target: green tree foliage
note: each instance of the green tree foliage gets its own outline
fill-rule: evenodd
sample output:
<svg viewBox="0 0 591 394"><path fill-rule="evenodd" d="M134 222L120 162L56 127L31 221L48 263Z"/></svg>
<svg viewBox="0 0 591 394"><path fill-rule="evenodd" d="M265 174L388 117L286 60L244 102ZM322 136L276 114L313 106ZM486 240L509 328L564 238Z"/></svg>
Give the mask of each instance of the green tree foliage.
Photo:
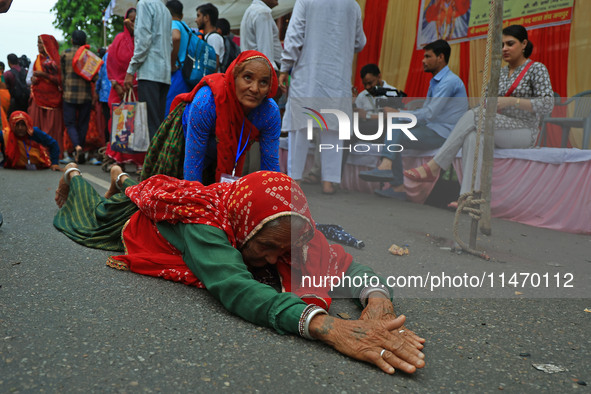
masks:
<svg viewBox="0 0 591 394"><path fill-rule="evenodd" d="M66 48L71 46L71 36L74 31L79 29L84 31L87 35L87 42L91 47L95 51L104 45L103 30L103 13L111 0L57 0L55 6L50 10L56 13L56 18L53 23L55 27L61 30L64 34ZM123 18L119 16L114 16L106 26L107 46L113 41L114 36L122 30L122 22Z"/></svg>

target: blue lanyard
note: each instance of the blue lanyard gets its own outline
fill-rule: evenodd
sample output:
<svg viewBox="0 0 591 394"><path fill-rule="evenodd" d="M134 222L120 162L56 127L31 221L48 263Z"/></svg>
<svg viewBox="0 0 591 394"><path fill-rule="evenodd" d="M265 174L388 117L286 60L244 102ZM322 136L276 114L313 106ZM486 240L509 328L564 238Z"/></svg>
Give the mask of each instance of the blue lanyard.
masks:
<svg viewBox="0 0 591 394"><path fill-rule="evenodd" d="M235 174L235 170L239 159L242 154L246 148L248 144L250 135L252 128L249 131L249 133L246 141L245 142L244 146L241 148L243 132L244 130L245 118L242 125L240 137L237 149L236 157L234 167L232 172L232 176L236 175Z"/></svg>
<svg viewBox="0 0 591 394"><path fill-rule="evenodd" d="M30 162L30 155L29 153L32 147L32 145L28 147L27 148L27 143L26 145L25 140L22 141L25 148L26 153L27 157L27 160L28 164L32 164Z"/></svg>

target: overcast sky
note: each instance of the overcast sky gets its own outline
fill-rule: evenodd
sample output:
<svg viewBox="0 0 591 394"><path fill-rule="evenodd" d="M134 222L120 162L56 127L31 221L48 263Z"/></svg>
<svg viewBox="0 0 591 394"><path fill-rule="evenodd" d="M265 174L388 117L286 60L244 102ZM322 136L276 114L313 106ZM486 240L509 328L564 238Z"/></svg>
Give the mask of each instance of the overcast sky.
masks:
<svg viewBox="0 0 591 394"><path fill-rule="evenodd" d="M8 13L0 14L0 60L7 65L6 56L10 53L14 53L18 56L25 54L33 61L36 57L38 53L37 46L37 37L41 34L51 34L59 41L64 39L62 33L51 25L56 16L50 10L56 2L56 0L14 0Z"/></svg>

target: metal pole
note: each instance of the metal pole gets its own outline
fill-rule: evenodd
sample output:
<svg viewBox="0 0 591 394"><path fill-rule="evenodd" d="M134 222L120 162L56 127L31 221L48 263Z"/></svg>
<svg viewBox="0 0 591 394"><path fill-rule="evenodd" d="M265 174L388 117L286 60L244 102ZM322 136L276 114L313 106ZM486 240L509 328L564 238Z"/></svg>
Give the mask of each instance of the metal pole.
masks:
<svg viewBox="0 0 591 394"><path fill-rule="evenodd" d="M488 235L492 234L491 223L491 212L490 208L492 175L494 148L494 120L497 110L498 86L500 76L502 44L503 12L503 0L496 0L496 17L494 21L494 27L491 54L491 74L488 89L488 96L490 100L487 104L483 153L483 159L481 175L481 184L482 198L486 201L481 206L481 212L480 229L483 234Z"/></svg>
<svg viewBox="0 0 591 394"><path fill-rule="evenodd" d="M103 17L103 47L107 48L107 40L106 25L106 21L104 19L104 15Z"/></svg>

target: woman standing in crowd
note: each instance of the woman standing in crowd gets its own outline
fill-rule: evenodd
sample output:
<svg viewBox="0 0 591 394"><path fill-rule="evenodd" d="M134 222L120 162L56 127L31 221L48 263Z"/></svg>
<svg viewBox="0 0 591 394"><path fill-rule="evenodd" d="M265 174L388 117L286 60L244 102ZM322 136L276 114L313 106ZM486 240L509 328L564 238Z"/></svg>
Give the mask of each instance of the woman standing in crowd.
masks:
<svg viewBox="0 0 591 394"><path fill-rule="evenodd" d="M134 30L136 15L136 8L130 8L126 13L124 21L124 30L116 36L113 42L109 48L107 62L107 71L108 77L112 84L108 104L112 114L113 105L122 102L126 93L124 89L124 81L128 66L134 52ZM117 163L134 163L140 171L144 161L145 153L136 153L132 154L113 151L108 142L106 151L106 155ZM133 86L133 92L137 98L137 83L134 77ZM112 162L107 164L102 168L108 171ZM111 129L111 123L108 128Z"/></svg>
<svg viewBox="0 0 591 394"><path fill-rule="evenodd" d="M51 35L43 34L38 37L38 49L39 53L32 67L33 71L31 79L31 91L32 99L27 113L32 117L32 122L56 140L61 151L63 151L63 136L64 126L62 104L62 77L59 53L59 46L55 38Z"/></svg>
<svg viewBox="0 0 591 394"><path fill-rule="evenodd" d="M553 91L548 71L543 64L529 59L534 45L529 41L526 29L520 25L512 25L503 29L502 36L503 47L502 52L503 60L509 64L502 68L499 83L498 112L495 117L494 143L496 148L513 149L533 147L537 138L541 118L553 110ZM472 109L462 116L443 145L433 159L421 166L404 172L405 176L418 182L435 180L440 169L448 169L460 148L462 148L462 170L463 176L460 195L470 191L476 145L477 109ZM479 190L480 177L478 170L474 190ZM457 203L453 202L449 207L457 207Z"/></svg>
<svg viewBox="0 0 591 394"><path fill-rule="evenodd" d="M228 68L226 73L207 74L191 92L177 96L172 104L170 114L162 124L151 143L146 157L142 180L154 174L164 174L208 184L219 181L224 174L241 176L245 153L253 142L258 140L260 144L262 170L279 171L278 151L281 119L277 105L272 99L276 94L278 86L277 76L268 59L258 51L245 51L240 54Z"/></svg>

